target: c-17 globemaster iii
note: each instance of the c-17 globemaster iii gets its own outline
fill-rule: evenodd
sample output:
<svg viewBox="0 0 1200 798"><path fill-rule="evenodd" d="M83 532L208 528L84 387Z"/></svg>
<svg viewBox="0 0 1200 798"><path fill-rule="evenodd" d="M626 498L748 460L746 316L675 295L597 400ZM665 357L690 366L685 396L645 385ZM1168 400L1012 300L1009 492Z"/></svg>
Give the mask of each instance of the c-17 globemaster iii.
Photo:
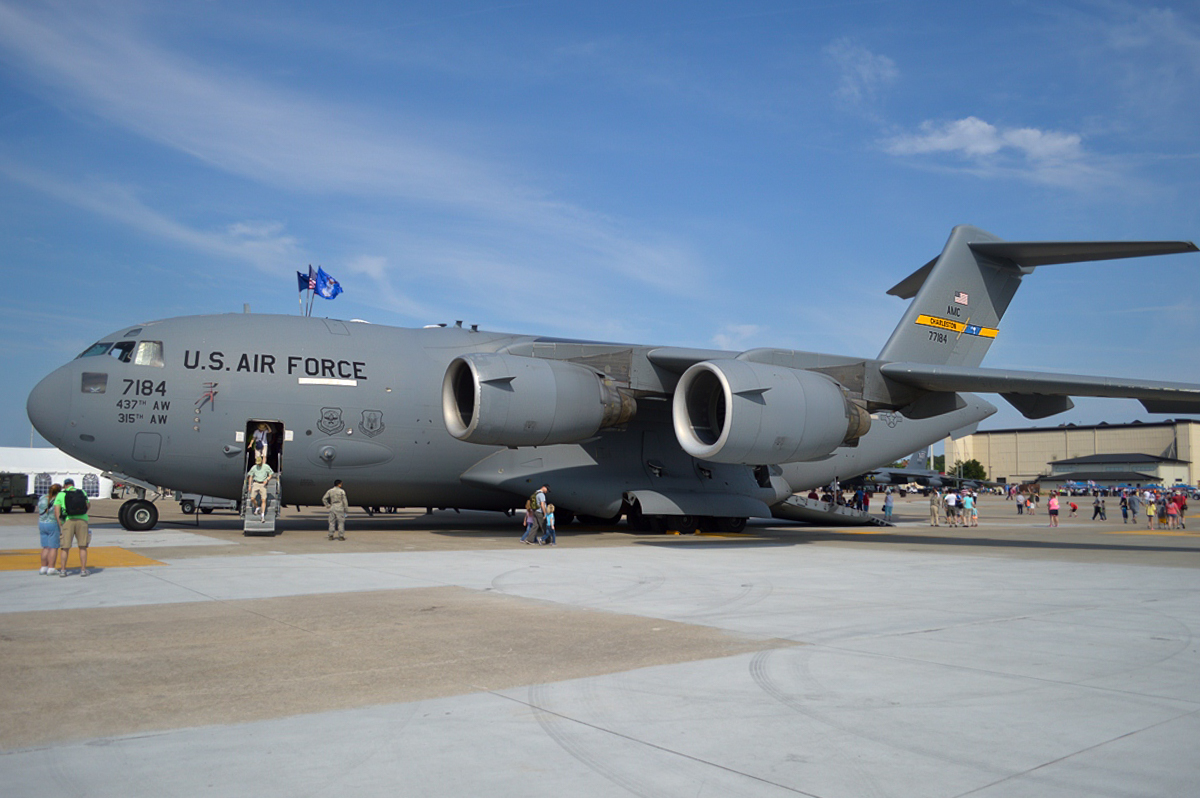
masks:
<svg viewBox="0 0 1200 798"><path fill-rule="evenodd" d="M1151 412L1200 412L1200 385L980 368L1008 306L1025 276L1048 264L1199 251L1191 242L1006 242L971 226L958 226L939 255L888 292L913 301L877 358L867 358L768 348L738 352L569 340L450 327L400 329L354 321L250 314L181 317L121 327L42 380L28 398L28 415L41 436L88 464L146 483L232 499L242 497L255 431L265 432L267 462L279 473L277 502L315 506L336 477L352 485L355 504L509 511L520 507L537 487L548 482L560 514L616 521L623 513L638 528L739 530L749 517L787 516L785 503L794 493L877 468L987 418L996 408L972 392L997 392L1029 418L1043 418L1072 408L1070 396L1135 397ZM147 529L158 521L154 506L142 497L123 504L119 518L128 529Z"/></svg>

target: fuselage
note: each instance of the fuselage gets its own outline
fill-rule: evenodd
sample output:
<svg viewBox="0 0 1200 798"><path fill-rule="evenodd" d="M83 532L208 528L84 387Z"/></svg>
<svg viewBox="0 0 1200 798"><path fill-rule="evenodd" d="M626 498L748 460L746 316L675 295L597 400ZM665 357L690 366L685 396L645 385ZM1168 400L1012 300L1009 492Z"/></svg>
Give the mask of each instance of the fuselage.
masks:
<svg viewBox="0 0 1200 798"><path fill-rule="evenodd" d="M803 489L886 464L994 412L991 404L970 395L963 409L934 419L914 421L895 414L878 417L856 447L846 447L817 462L786 464L775 471L787 484L767 484L747 466L711 466L685 455L673 437L668 396L643 395L634 421L579 443L515 449L462 442L448 434L443 418L442 380L450 361L465 353L537 348L545 339L451 327L413 329L304 317L234 314L175 318L120 328L44 379L29 396L28 415L41 435L67 453L94 466L164 487L229 498L240 498L256 429L264 425L272 437L270 464L279 470L284 504L316 505L335 479L342 479L353 504L505 510L519 506L540 481L556 482L555 499L576 512L608 516L618 510L627 491L660 489L666 479L681 496L723 490L772 505L787 490Z"/></svg>

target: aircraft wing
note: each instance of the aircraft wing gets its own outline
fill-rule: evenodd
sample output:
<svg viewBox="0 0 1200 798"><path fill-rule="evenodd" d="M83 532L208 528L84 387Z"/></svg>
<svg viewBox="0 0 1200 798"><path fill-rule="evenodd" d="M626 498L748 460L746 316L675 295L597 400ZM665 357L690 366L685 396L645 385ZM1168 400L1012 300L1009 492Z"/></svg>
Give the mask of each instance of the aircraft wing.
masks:
<svg viewBox="0 0 1200 798"><path fill-rule="evenodd" d="M880 373L890 380L927 391L946 392L965 391L1000 394L1028 418L1039 418L1071 408L1069 396L1081 396L1138 399L1149 413L1200 413L1200 385L1121 378L954 366L933 365L907 362L894 362L880 365Z"/></svg>

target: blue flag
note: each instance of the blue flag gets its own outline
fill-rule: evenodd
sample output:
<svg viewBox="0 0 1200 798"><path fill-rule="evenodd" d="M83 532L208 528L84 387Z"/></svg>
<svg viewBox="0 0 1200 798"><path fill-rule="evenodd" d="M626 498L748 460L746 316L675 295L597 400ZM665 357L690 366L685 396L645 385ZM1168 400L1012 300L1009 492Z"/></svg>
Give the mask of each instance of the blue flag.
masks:
<svg viewBox="0 0 1200 798"><path fill-rule="evenodd" d="M318 268L316 276L316 294L326 299L332 299L342 292L343 290L339 283L320 268Z"/></svg>
<svg viewBox="0 0 1200 798"><path fill-rule="evenodd" d="M298 290L302 292L309 289L309 280L308 276L301 272L297 272L298 284Z"/></svg>

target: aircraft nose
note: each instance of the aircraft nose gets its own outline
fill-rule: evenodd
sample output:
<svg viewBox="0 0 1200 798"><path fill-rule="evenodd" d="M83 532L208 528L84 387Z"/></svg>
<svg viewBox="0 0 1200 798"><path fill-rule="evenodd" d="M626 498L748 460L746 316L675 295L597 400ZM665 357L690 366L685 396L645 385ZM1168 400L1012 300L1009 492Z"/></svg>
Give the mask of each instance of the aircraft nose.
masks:
<svg viewBox="0 0 1200 798"><path fill-rule="evenodd" d="M46 377L33 389L27 401L27 414L31 422L40 435L52 444L59 445L68 419L71 403L70 376L65 369L59 369Z"/></svg>

